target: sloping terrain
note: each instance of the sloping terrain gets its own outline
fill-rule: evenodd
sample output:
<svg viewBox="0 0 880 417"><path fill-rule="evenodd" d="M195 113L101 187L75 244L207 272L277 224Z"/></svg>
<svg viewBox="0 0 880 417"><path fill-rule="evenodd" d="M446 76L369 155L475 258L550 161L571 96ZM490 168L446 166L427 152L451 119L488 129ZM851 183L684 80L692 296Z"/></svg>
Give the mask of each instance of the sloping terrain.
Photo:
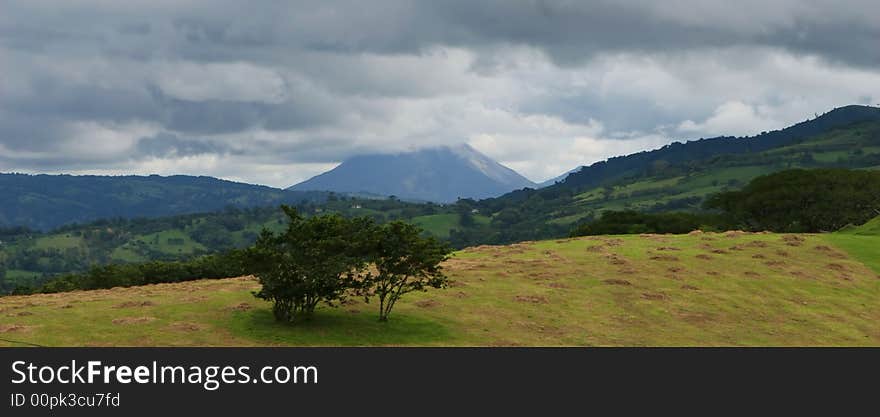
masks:
<svg viewBox="0 0 880 417"><path fill-rule="evenodd" d="M254 298L250 292L259 286L251 277L93 291L0 298L0 339L0 344L18 345L22 342L42 345L155 346L353 345L606 346L880 346L880 268L873 270L831 242L834 235L787 235L734 232L719 234L695 232L687 235L605 236L477 247L458 252L447 264L448 274L455 281L451 288L409 295L398 304L388 324L376 321L375 305L354 301L336 309L321 307L313 321L291 326L274 323L268 304ZM878 237L862 236L871 247L880 248Z"/></svg>

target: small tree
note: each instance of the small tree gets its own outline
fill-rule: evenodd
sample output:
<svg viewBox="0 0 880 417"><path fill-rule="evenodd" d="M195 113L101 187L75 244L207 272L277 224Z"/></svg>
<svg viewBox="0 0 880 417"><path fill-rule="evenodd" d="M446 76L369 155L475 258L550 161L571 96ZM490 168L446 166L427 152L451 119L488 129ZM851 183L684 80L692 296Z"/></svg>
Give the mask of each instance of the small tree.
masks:
<svg viewBox="0 0 880 417"><path fill-rule="evenodd" d="M364 283L366 288L365 297L367 302L372 294L379 298L379 321L386 321L397 301L405 294L415 291L425 291L429 288L442 288L448 285L448 278L443 274L441 263L447 259L451 251L447 245L432 237L422 237L421 229L411 224L396 220L376 228L371 249L375 270L367 274Z"/></svg>
<svg viewBox="0 0 880 417"><path fill-rule="evenodd" d="M292 322L301 317L309 318L319 303L324 302L330 304L343 299L347 289L352 286L358 273L365 268L367 257L363 249L364 234L372 228L372 222L366 218L350 220L335 214L303 218L291 207L281 206L290 220L287 229L278 236L264 229L253 247L246 252L244 263L247 269L255 275L263 286L254 296L273 302L273 312L276 320Z"/></svg>

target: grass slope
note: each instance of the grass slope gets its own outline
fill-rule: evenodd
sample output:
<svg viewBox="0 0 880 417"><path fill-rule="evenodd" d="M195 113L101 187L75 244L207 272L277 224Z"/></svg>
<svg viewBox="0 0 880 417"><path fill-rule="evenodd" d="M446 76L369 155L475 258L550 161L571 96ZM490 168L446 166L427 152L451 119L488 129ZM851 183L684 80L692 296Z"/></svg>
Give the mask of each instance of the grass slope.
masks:
<svg viewBox="0 0 880 417"><path fill-rule="evenodd" d="M853 257L828 243L827 236L730 233L722 234L697 233L677 236L606 236L477 247L458 252L446 267L455 284L449 289L409 295L400 302L387 325L375 321L375 306L353 301L337 309L320 308L314 321L291 326L273 322L269 305L250 296L259 285L250 277L83 292L0 298L0 338L53 346L111 345L166 346L190 345L233 346L278 345L476 345L677 346L702 345L723 346L880 345L880 276ZM880 248L880 237L862 236L871 244Z"/></svg>
<svg viewBox="0 0 880 417"><path fill-rule="evenodd" d="M847 251L855 258L859 260L880 274L880 215L872 220L861 226L846 228L840 232L824 236L829 242Z"/></svg>

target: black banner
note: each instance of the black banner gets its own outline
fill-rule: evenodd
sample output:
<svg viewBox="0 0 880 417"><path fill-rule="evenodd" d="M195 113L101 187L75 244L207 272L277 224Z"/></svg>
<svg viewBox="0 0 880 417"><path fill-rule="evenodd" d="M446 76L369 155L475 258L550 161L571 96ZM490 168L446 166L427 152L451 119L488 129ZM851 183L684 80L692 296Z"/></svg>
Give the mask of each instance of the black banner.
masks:
<svg viewBox="0 0 880 417"><path fill-rule="evenodd" d="M723 410L757 411L773 404L784 409L833 410L835 414L870 402L875 398L880 349L604 349L560 348L40 348L0 348L2 362L3 416L54 415L184 415L204 415L305 414L410 415L424 413L474 414L478 410L492 414L536 412L544 416L549 412L614 410L620 413L640 411L702 410L708 413ZM702 409L708 403L716 409Z"/></svg>

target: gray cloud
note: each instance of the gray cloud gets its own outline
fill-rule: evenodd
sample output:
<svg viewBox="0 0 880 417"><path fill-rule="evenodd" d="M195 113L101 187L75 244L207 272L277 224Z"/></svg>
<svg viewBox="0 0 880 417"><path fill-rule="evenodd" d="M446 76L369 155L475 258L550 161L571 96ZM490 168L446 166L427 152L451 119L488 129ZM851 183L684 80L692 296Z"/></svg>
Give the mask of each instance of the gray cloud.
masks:
<svg viewBox="0 0 880 417"><path fill-rule="evenodd" d="M537 180L597 159L682 138L727 133L749 133L794 122L837 105L872 102L880 96L880 20L880 4L870 0L675 1L453 0L440 2L396 0L361 1L136 1L127 2L34 0L26 2L3 2L0 17L0 170L48 170L82 172L120 172L201 173L287 186L353 154L466 141Z"/></svg>

